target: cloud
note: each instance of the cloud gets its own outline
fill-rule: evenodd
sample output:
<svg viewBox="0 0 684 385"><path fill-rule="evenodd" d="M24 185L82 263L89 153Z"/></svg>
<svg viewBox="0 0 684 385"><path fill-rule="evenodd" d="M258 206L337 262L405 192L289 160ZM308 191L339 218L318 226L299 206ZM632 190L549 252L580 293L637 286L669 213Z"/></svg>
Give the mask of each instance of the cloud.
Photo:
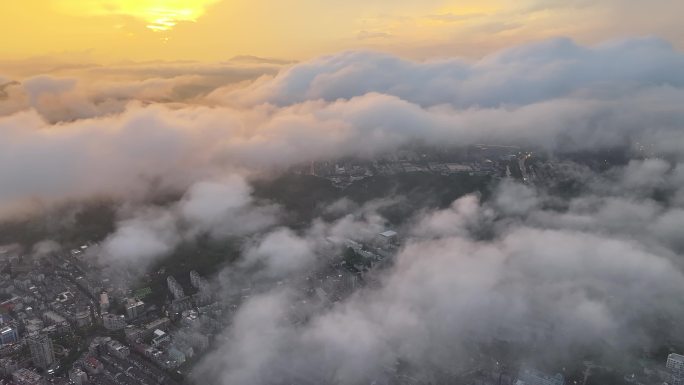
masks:
<svg viewBox="0 0 684 385"><path fill-rule="evenodd" d="M475 226L483 214L480 209L480 203L478 197L472 195L468 195L453 202L449 208L432 214L427 216L418 222L412 230L413 234L422 237L442 237L450 235L454 236L457 235L466 236L469 232L471 228Z"/></svg>
<svg viewBox="0 0 684 385"><path fill-rule="evenodd" d="M263 263L269 275L280 276L287 273L291 273L304 270L312 265L315 258L314 251L311 246L306 240L299 237L288 229L279 229L266 235L257 246L249 250L245 254L244 263L249 266L258 263Z"/></svg>
<svg viewBox="0 0 684 385"><path fill-rule="evenodd" d="M0 169L0 206L2 212L17 206L104 194L119 196L146 189L146 180L183 189L198 181L217 178L238 169L252 173L337 157L352 156L372 157L419 140L427 145L458 146L480 143L514 144L564 152L623 147L681 160L684 89L684 55L658 39L632 39L586 48L564 38L550 41L509 49L472 63L457 59L415 62L373 52L347 52L300 63L250 83L216 90L205 97L192 92L185 96L177 88L195 84L195 77L156 79L115 86L109 82L84 86L70 78L39 77L27 80L29 90L1 103L0 109L24 103L20 111L1 118ZM8 88L23 91L25 84Z"/></svg>
<svg viewBox="0 0 684 385"><path fill-rule="evenodd" d="M479 106L522 105L567 96L588 86L615 87L669 84L678 87L684 85L683 57L666 42L656 39L635 39L612 42L593 47L581 47L569 39L560 38L521 46L495 53L473 63L452 59L419 63L373 52L349 52L320 58L282 71L273 80L255 84L244 92L236 91L235 98L246 97L245 102L268 102L280 105L289 105L308 100L322 99L330 102L341 98L347 99L373 92L396 96L411 103L427 106L449 104L459 107Z"/></svg>
<svg viewBox="0 0 684 385"><path fill-rule="evenodd" d="M665 182L665 174L670 171L671 167L670 164L661 159L648 159L644 161L638 161L632 160L627 167L622 170L623 176L622 180L623 184L626 188L636 189L647 188L653 188L662 187Z"/></svg>
<svg viewBox="0 0 684 385"><path fill-rule="evenodd" d="M254 310L268 304L258 320L226 326L224 343L201 361L193 378L201 382L265 384L280 381L303 383L390 383L406 376L424 382L445 382L474 370L496 371L492 360L502 360L513 372L520 364L567 368L589 354L598 355L606 366L631 366L631 362L643 359L643 354L680 340L681 327L661 327L684 316L684 303L670 300L684 290L681 255L683 250L678 231L684 218L677 201L654 201L647 192L656 189L671 189L674 197L682 187L679 167L659 159L644 159L602 172L575 175L588 183L578 197L562 198L550 194L543 184L536 187L503 179L488 200L470 194L456 200L447 208L421 212L404 226L403 245L389 267L365 277L372 283L328 306L316 306L316 297L307 294L304 277L315 276L316 259L330 260L329 255L311 248L287 247L293 239L313 246L329 232L308 231L298 237L283 229L282 249L274 247L270 257L287 254L287 250L306 250L316 255L298 266L285 285L264 285L238 309L236 316L258 317ZM503 342L517 353L511 358L486 350ZM249 351L242 336L260 336L257 349ZM358 210L358 206L346 201L335 203L334 210ZM490 359L469 360L481 348ZM259 334L259 326L269 321L269 335Z"/></svg>
<svg viewBox="0 0 684 385"><path fill-rule="evenodd" d="M384 39L391 38L392 34L386 32L376 31L371 31L363 30L357 33L357 39L362 40L369 40Z"/></svg>
<svg viewBox="0 0 684 385"><path fill-rule="evenodd" d="M467 360L479 346L502 340L519 347L518 360L566 362L576 349L599 347L607 362L622 362L626 351L656 348L658 342L650 338L658 327L658 317L675 320L684 315L684 306L665 300L684 290L681 271L675 268L668 255L655 252L633 240L569 229L545 230L502 220L500 231L492 241L484 242L472 239L468 232L458 231L459 227L491 209L470 196L461 199L448 209L427 213L419 221L414 238L410 237L391 268L383 274L379 286L365 289L328 308L313 310L304 324L288 324L289 314L302 300L294 287L284 295L281 287L248 299L235 316L238 321L227 328L224 342L216 353L208 354L195 373L197 380L228 384L243 382L266 384L275 380L308 383L384 383L405 375L429 381L442 380L487 364ZM667 334L673 337L677 331L670 329ZM267 333L260 332L267 322Z"/></svg>
<svg viewBox="0 0 684 385"><path fill-rule="evenodd" d="M105 239L102 246L102 253L101 258L107 263L124 266L133 269L141 267L146 268L148 263L173 251L180 241L179 232L174 219L170 213L160 210L147 210L131 218L118 222L116 231Z"/></svg>
<svg viewBox="0 0 684 385"><path fill-rule="evenodd" d="M498 186L498 190L495 199L495 204L500 211L509 215L522 215L530 212L531 210L539 205L539 200L536 191L529 187L521 184L515 183L509 180L506 180Z"/></svg>
<svg viewBox="0 0 684 385"><path fill-rule="evenodd" d="M215 225L222 219L226 217L230 212L251 202L251 189L245 180L235 175L222 182L201 182L194 185L189 189L180 205L182 216L188 220L208 226Z"/></svg>
<svg viewBox="0 0 684 385"><path fill-rule="evenodd" d="M109 266L131 270L137 273L144 271L151 263L169 255L181 242L190 241L201 235L207 235L218 238L247 235L267 229L277 223L279 212L278 206L264 202L256 202L252 196L252 189L242 176L234 174L219 180L201 181L191 185L181 199L164 207L140 207L136 205L123 208L120 213L120 218L116 224L116 230L103 241L99 255L100 262Z"/></svg>

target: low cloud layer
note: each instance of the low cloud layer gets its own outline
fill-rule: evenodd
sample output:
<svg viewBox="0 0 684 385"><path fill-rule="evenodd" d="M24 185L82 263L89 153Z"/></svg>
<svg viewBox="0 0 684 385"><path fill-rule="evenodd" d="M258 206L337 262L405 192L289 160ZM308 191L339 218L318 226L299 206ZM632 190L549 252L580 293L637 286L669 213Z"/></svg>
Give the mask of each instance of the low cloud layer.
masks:
<svg viewBox="0 0 684 385"><path fill-rule="evenodd" d="M621 197L598 194L573 200L567 210L543 209L549 198L541 190L504 180L491 202L481 202L477 196L469 195L456 200L449 208L420 214L406 227L405 242L392 267L380 274L377 284L357 291L349 297L324 308L312 305L296 283L276 286L248 299L239 309L217 349L205 357L193 374L198 383L236 384L311 383L359 384L366 383L394 383L405 375L416 381L439 383L476 370L498 370L493 361L504 359L504 350L485 353L489 346L501 346L502 341L515 351L515 364L563 366L576 364L587 355L598 355L606 365L634 367L643 353L681 342L682 327L676 322L684 316L684 302L678 300L684 290L680 245L660 241L669 233L657 228L663 217L667 223L662 229L676 229L681 207L658 204L628 192ZM286 246L306 241L294 234L279 232L282 250L268 254L282 262L290 261L290 252L308 256L310 252ZM493 236L481 241L479 234L483 227L493 231ZM591 209L581 209L581 200L595 200ZM301 312L307 314L305 322L291 322ZM301 267L289 272L291 276L306 274ZM318 258L326 261L333 257L319 253ZM269 236L259 248L272 244ZM239 286L235 282L227 281L232 290ZM514 376L516 368L505 369ZM524 205L514 204L522 198Z"/></svg>
<svg viewBox="0 0 684 385"><path fill-rule="evenodd" d="M348 52L294 65L246 85L218 89L206 96L184 97L178 87L194 87L193 74L169 79L153 79L121 85L80 86L79 80L39 76L5 87L0 102L2 137L0 171L0 208L4 213L17 206L101 194L125 195L152 179L185 189L192 183L222 174L225 169L258 170L280 168L319 159L352 155L371 156L419 140L428 144L464 145L482 142L538 146L551 150L577 151L624 146L653 155L681 158L684 91L684 55L659 39L631 39L586 48L563 38L503 51L472 63L456 59L415 63L375 52Z"/></svg>
<svg viewBox="0 0 684 385"><path fill-rule="evenodd" d="M278 222L280 211L278 206L265 202L256 202L252 196L252 189L244 178L236 174L221 180L199 182L191 186L183 197L177 202L167 207L126 207L121 210L115 231L106 238L96 252L101 262L116 269L126 269L140 273L152 263L168 255L182 242L191 241L200 235L209 235L216 238L248 235L267 229Z"/></svg>

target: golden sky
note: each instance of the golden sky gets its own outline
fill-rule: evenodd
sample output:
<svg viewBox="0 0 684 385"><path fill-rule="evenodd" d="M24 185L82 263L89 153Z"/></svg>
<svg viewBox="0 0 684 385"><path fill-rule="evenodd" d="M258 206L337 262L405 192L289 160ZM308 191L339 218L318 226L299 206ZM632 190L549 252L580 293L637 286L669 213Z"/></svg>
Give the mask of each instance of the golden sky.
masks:
<svg viewBox="0 0 684 385"><path fill-rule="evenodd" d="M414 57L459 55L476 56L510 45L549 37L566 36L588 43L626 36L641 35L659 35L680 46L684 40L679 15L684 14L684 2L677 0L404 0L20 0L0 0L3 21L0 25L0 59L17 59L40 56L81 56L97 62L120 61L177 60L222 61L237 55L252 55L290 59L300 59L340 50L366 48L383 50Z"/></svg>

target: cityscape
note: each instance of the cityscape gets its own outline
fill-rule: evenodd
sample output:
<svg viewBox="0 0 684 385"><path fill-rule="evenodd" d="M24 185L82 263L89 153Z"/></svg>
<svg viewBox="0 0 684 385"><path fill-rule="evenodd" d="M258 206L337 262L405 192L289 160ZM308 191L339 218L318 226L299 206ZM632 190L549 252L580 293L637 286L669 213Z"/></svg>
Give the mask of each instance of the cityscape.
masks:
<svg viewBox="0 0 684 385"><path fill-rule="evenodd" d="M19 247L4 247L0 252L2 279L0 368L5 379L16 385L53 384L183 384L199 358L209 350L235 312L249 296L253 288L249 282L231 295L217 295L216 284L195 270L182 271L182 275L164 275L164 267L153 273L162 284L153 288L133 279L109 276L94 256L101 248L96 242L88 242L71 249L38 256L23 255ZM500 180L517 180L521 183L547 185L586 167L600 167L602 162L596 161L583 165L567 159L550 159L516 147L479 145L463 150L409 150L375 161L353 160L319 163L293 168L290 173L326 180L340 191L367 178L416 173L427 173L445 176L454 175L485 176ZM303 308L293 310L290 319L295 324L305 324L310 316L305 305L311 302L328 308L342 302L360 288L379 284L378 279L383 270L391 268L395 256L402 246L402 235L390 228L365 239L327 239L332 253L324 264L291 282L305 294L298 300ZM682 384L684 380L684 355L669 353L665 361L644 363L625 372L587 360L576 364L581 371L544 372L516 359L504 363L487 358L466 371L457 373L459 383L495 385L555 385L595 383L594 376L620 376L625 384ZM386 369L389 383L404 384L420 384L433 382L406 374L398 362L396 367ZM291 373L299 384L319 384L316 373ZM504 336L495 338L495 343L516 346L517 341Z"/></svg>
<svg viewBox="0 0 684 385"><path fill-rule="evenodd" d="M682 0L8 0L0 1L0 268L0 385L684 385L684 32Z"/></svg>

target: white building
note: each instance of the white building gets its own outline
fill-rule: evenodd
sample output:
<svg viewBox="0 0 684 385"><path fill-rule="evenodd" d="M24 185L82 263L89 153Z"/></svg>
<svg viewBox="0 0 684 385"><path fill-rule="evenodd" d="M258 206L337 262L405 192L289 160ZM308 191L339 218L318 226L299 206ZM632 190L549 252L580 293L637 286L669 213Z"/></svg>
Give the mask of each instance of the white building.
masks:
<svg viewBox="0 0 684 385"><path fill-rule="evenodd" d="M153 337L151 342L153 347L158 347L166 344L170 342L170 337L168 334L161 330L158 329L153 332Z"/></svg>
<svg viewBox="0 0 684 385"><path fill-rule="evenodd" d="M675 353L670 353L667 358L666 367L671 370L683 370L684 368L684 355L677 354Z"/></svg>
<svg viewBox="0 0 684 385"><path fill-rule="evenodd" d="M684 356L676 353L672 353L668 355L666 363L666 368L669 369L671 376L670 385L684 385Z"/></svg>

